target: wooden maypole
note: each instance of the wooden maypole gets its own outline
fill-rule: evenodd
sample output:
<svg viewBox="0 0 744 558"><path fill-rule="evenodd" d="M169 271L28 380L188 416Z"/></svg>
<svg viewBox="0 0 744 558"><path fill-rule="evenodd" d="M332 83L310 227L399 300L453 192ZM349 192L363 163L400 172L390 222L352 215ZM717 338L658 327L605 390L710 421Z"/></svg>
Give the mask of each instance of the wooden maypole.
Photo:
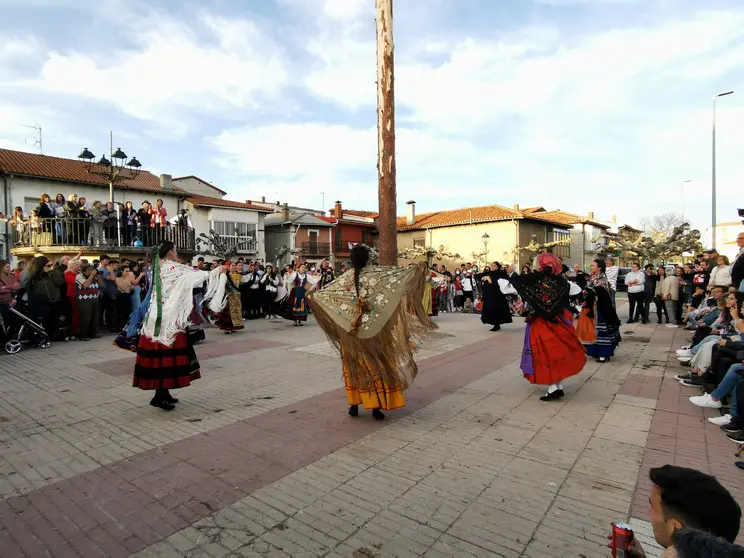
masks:
<svg viewBox="0 0 744 558"><path fill-rule="evenodd" d="M379 212L378 224L379 238L379 264L384 265L397 265L397 210L396 187L394 75L393 8L393 0L376 0L377 56L377 105L378 127L378 190Z"/></svg>

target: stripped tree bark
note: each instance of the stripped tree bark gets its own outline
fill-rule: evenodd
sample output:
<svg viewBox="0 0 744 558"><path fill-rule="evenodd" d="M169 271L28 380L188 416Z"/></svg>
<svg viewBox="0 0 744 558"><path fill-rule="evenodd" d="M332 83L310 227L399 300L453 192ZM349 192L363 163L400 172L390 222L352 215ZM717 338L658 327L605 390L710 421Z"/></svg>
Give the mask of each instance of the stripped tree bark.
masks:
<svg viewBox="0 0 744 558"><path fill-rule="evenodd" d="M397 265L397 204L396 181L395 146L394 62L393 25L393 0L376 0L377 55L378 149L378 190L379 212L378 222L379 240L379 264L384 265Z"/></svg>

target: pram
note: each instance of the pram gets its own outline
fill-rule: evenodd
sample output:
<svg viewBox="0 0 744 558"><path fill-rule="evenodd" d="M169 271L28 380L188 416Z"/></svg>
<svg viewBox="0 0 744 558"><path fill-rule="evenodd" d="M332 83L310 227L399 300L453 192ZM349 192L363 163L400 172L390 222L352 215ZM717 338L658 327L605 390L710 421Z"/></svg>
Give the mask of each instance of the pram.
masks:
<svg viewBox="0 0 744 558"><path fill-rule="evenodd" d="M2 305L0 312L0 334L4 343L5 351L9 354L14 354L19 353L24 343L30 346L37 346L43 349L48 349L51 345L51 341L49 336L43 326L33 320L17 309L17 305L13 307ZM21 300L18 304L22 305Z"/></svg>

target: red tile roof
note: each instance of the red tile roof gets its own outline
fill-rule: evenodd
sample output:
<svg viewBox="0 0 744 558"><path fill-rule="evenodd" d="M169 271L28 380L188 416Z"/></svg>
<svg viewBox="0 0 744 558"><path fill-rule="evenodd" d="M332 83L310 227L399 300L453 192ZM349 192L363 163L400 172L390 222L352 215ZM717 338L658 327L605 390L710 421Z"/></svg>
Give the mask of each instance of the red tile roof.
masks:
<svg viewBox="0 0 744 558"><path fill-rule="evenodd" d="M343 209L344 214L347 214L362 217L373 218L375 219L379 217L379 213L370 211L358 210ZM332 214L334 210L332 208L331 212Z"/></svg>
<svg viewBox="0 0 744 558"><path fill-rule="evenodd" d="M321 216L316 216L316 217L325 221L332 224L338 224L338 223L346 225L358 225L364 227L372 228L376 228L377 224L374 222L368 222L352 220L341 219L339 220L332 216L331 217ZM343 213L348 213L345 209Z"/></svg>
<svg viewBox="0 0 744 558"><path fill-rule="evenodd" d="M196 195L190 195L185 199L195 207L205 206L206 207L219 207L232 208L256 211L266 213L274 213L273 209L268 209L260 205L256 205L252 203L227 200L222 199Z"/></svg>
<svg viewBox="0 0 744 558"><path fill-rule="evenodd" d="M108 186L108 182L104 178L88 173L83 163L78 160L0 149L0 173L4 173L72 183L87 184L99 186ZM184 190L174 185L172 190L166 190L161 187L159 178L151 173L143 170L135 179L123 181L115 184L115 188L150 192L184 194Z"/></svg>
<svg viewBox="0 0 744 558"><path fill-rule="evenodd" d="M558 210L547 211L541 208L541 211L531 212L528 210L522 210L529 213L531 217L543 217L548 219L552 219L559 222L570 225L581 224L586 224L606 229L609 229L610 227L594 219Z"/></svg>
<svg viewBox="0 0 744 558"><path fill-rule="evenodd" d="M208 186L225 195L228 193L226 192L207 181L201 178L194 175L189 175L171 179L175 182L179 180L194 179Z"/></svg>
<svg viewBox="0 0 744 558"><path fill-rule="evenodd" d="M544 221L555 225L568 226L567 223L548 217L544 217L539 214L527 213L497 205L484 206L441 211L416 215L416 221L414 225L407 225L407 217L399 217L397 221L398 231L432 228L490 222L517 219L526 219Z"/></svg>

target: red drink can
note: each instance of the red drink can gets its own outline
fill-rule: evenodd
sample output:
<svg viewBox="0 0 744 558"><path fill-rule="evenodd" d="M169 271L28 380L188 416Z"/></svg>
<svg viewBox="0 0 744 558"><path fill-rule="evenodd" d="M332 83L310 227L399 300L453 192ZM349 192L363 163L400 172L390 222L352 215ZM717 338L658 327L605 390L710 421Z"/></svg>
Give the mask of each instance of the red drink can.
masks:
<svg viewBox="0 0 744 558"><path fill-rule="evenodd" d="M626 558L634 536L632 528L626 523L612 523L612 558Z"/></svg>

